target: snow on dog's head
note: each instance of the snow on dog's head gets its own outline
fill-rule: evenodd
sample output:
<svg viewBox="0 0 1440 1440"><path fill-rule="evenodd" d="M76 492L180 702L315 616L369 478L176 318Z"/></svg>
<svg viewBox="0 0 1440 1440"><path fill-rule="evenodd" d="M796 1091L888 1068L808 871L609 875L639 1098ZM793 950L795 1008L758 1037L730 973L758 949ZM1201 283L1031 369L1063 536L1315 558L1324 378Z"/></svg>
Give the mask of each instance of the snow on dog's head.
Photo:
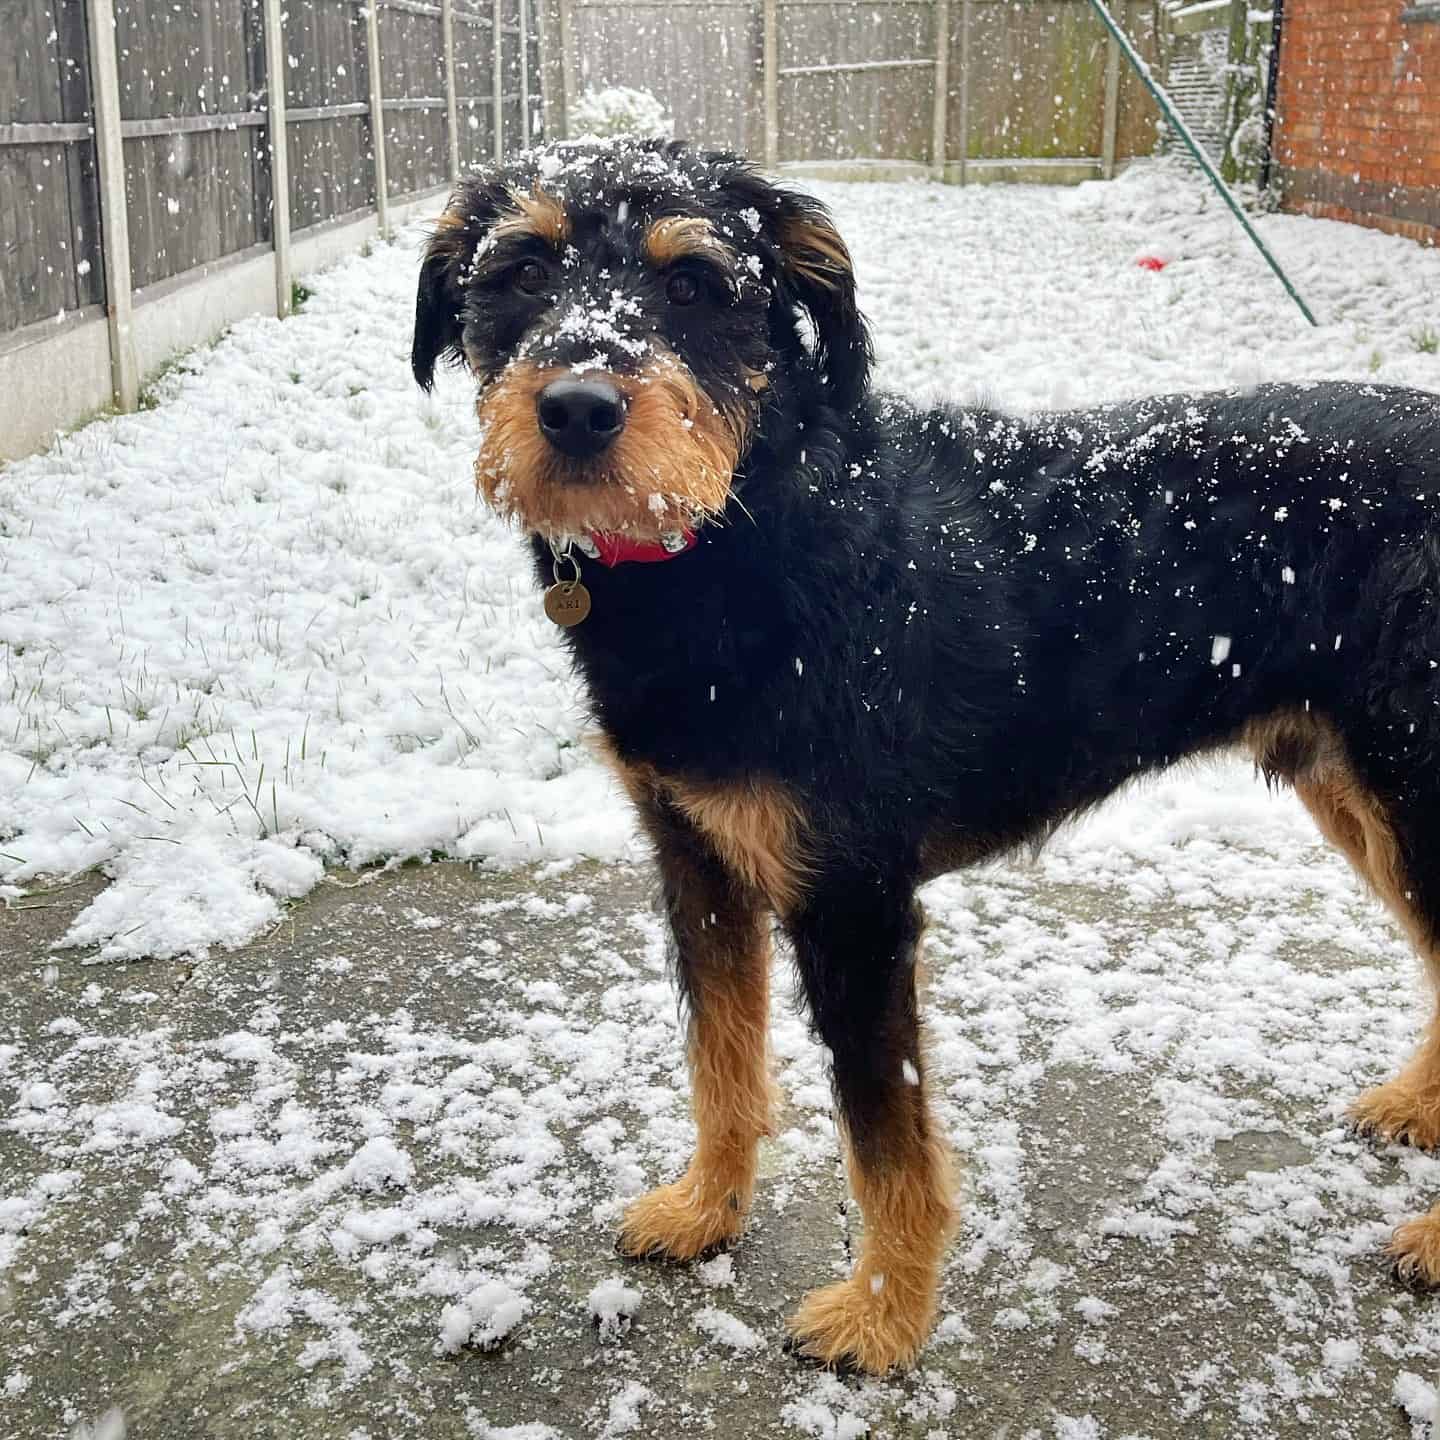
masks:
<svg viewBox="0 0 1440 1440"><path fill-rule="evenodd" d="M481 437L475 477L487 501L534 532L552 536L593 532L651 539L722 515L767 407L787 401L797 384L823 387L827 403L848 408L866 388L870 359L869 334L857 309L849 253L822 206L808 196L773 186L733 154L695 152L679 142L625 141L557 145L528 152L506 167L478 171L461 182L430 238L420 276L412 361L418 383L428 389L442 357L464 364L478 382Z"/></svg>

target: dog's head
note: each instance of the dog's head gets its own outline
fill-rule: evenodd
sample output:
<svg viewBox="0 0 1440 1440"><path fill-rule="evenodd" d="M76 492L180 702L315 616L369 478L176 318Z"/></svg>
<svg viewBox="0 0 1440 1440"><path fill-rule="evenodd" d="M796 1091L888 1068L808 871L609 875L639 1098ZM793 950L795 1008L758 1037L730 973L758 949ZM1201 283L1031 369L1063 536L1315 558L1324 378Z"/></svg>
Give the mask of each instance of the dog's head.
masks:
<svg viewBox="0 0 1440 1440"><path fill-rule="evenodd" d="M849 254L824 208L808 196L773 186L734 155L695 153L677 142L563 144L523 156L510 167L477 172L462 182L432 234L420 275L412 359L416 379L428 389L442 357L463 363L478 381L482 439L475 474L486 499L532 531L549 536L595 532L651 539L719 515L774 389L796 373L811 376L837 408L851 406L866 386L871 354L868 333L857 308Z"/></svg>

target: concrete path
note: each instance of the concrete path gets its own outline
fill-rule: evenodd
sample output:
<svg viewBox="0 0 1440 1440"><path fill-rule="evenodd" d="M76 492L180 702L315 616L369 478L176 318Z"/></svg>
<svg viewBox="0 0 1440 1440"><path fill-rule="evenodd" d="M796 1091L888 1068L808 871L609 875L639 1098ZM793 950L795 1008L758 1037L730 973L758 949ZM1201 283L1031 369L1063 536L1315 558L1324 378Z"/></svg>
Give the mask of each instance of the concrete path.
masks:
<svg viewBox="0 0 1440 1440"><path fill-rule="evenodd" d="M1404 1436L1423 1435L1438 1316L1391 1281L1377 1253L1356 1260L1350 1279L1264 1234L1237 1247L1234 1213L1198 1210L1161 1245L1106 1220L1144 1194L1166 1156L1149 1076L1050 1062L981 1147L1024 1144L1023 1195L994 1196L1011 1167L978 1159L969 1184L990 1236L1010 1203L1025 1249L958 1239L939 1331L916 1375L879 1383L826 1377L783 1354L781 1318L803 1292L843 1268L858 1222L845 1201L817 1070L795 1078L804 1033L792 1016L776 1034L791 1096L780 1139L769 1145L753 1229L729 1259L695 1269L619 1262L610 1249L619 1196L658 1180L686 1147L678 1041L644 872L588 866L501 875L441 863L327 882L261 942L200 961L101 966L47 948L100 883L91 879L37 895L0 917L0 1242L0 1404L0 1434L18 1440L78 1435L139 1440L462 1437L814 1435L832 1437ZM1296 1202L1285 1180L1320 1147L1353 1142L1306 1119L1219 1137L1210 1174ZM446 1320L488 1274L522 1298L525 1314L495 1349L443 1351ZM641 1293L624 1334L597 1331L586 1297L614 1278ZM1090 922L1104 897L1057 885L1031 895L1057 927ZM414 1162L378 1176L349 1161L367 1135L385 1137ZM537 1134L556 1183L501 1172L532 1165ZM1357 1351L1332 1339L1336 1306ZM468 1065L437 1110L440 1078ZM456 1097L479 1090L488 1098L477 1113ZM1342 959L1316 951L1317 973ZM1397 1154L1364 1162L1402 1169Z"/></svg>

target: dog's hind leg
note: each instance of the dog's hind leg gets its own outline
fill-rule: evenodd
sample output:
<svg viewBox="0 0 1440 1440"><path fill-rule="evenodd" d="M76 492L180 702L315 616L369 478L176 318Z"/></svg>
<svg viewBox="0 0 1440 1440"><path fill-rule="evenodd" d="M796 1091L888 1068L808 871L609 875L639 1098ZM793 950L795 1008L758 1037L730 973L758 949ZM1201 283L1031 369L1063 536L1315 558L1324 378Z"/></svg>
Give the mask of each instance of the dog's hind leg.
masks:
<svg viewBox="0 0 1440 1440"><path fill-rule="evenodd" d="M790 1322L794 1345L802 1353L829 1365L877 1373L913 1363L934 1321L942 1257L955 1219L951 1159L925 1097L916 990L920 920L910 892L891 894L852 876L844 884L822 885L789 924L816 1029L831 1053L852 1184L864 1219L864 1236L852 1276L808 1295Z"/></svg>
<svg viewBox="0 0 1440 1440"><path fill-rule="evenodd" d="M769 944L769 913L758 890L726 866L706 839L659 793L631 785L657 849L667 911L675 941L677 970L688 1015L688 1053L692 1082L692 1106L698 1134L693 1158L683 1177L632 1202L624 1214L617 1246L628 1255L687 1260L734 1239L741 1232L753 1192L759 1139L771 1126L772 1094L767 1055Z"/></svg>
<svg viewBox="0 0 1440 1440"><path fill-rule="evenodd" d="M1359 1095L1348 1113L1360 1132L1429 1149L1440 1147L1440 792L1432 786L1403 800L1387 803L1361 779L1336 735L1324 734L1312 763L1294 777L1295 790L1328 840L1337 846L1397 919L1426 966L1437 1007L1416 1050L1394 1078ZM1427 1285L1440 1285L1440 1206L1398 1227L1388 1248L1403 1279Z"/></svg>

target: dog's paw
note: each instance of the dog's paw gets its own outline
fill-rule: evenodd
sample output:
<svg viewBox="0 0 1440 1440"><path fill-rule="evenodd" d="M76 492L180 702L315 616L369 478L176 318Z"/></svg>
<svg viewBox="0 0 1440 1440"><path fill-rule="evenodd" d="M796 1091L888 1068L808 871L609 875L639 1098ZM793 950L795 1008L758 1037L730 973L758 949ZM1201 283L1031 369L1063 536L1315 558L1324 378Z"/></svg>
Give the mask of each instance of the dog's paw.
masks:
<svg viewBox="0 0 1440 1440"><path fill-rule="evenodd" d="M1440 1093L1422 1089L1400 1078L1365 1092L1354 1101L1348 1111L1350 1122L1359 1134L1425 1149L1440 1148Z"/></svg>
<svg viewBox="0 0 1440 1440"><path fill-rule="evenodd" d="M635 1258L693 1259L726 1245L740 1235L745 1219L737 1198L723 1192L717 1201L713 1188L706 1187L688 1171L678 1182L653 1190L630 1204L624 1214L616 1244L620 1254Z"/></svg>
<svg viewBox="0 0 1440 1440"><path fill-rule="evenodd" d="M1387 1248L1396 1278L1409 1287L1416 1289L1429 1289L1440 1286L1440 1205L1428 1212L1405 1223L1396 1229Z"/></svg>
<svg viewBox="0 0 1440 1440"><path fill-rule="evenodd" d="M898 1287L887 1286L884 1276L857 1276L809 1293L789 1321L791 1351L833 1369L881 1375L893 1369L909 1367L915 1361L934 1320L935 1306L933 1296L902 1293Z"/></svg>

